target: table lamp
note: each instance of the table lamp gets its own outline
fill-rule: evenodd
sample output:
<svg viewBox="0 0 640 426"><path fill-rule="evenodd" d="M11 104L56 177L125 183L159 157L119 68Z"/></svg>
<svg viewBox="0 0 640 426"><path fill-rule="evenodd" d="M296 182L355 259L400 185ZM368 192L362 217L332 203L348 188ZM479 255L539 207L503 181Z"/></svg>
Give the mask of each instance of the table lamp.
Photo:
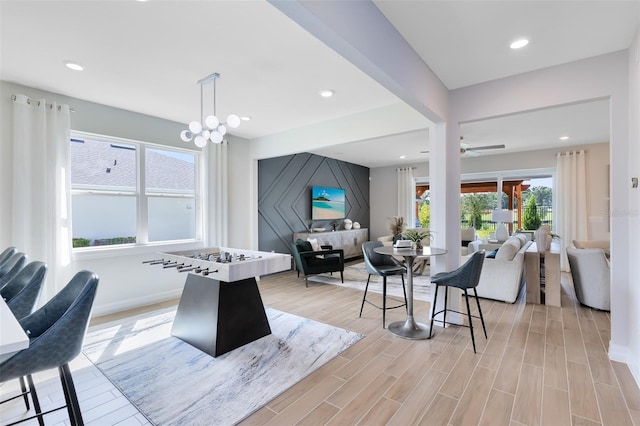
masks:
<svg viewBox="0 0 640 426"><path fill-rule="evenodd" d="M512 210L502 209L493 209L492 212L492 221L498 223L496 230L495 236L498 241L504 241L508 239L509 235L508 231L504 223L513 223L513 214Z"/></svg>

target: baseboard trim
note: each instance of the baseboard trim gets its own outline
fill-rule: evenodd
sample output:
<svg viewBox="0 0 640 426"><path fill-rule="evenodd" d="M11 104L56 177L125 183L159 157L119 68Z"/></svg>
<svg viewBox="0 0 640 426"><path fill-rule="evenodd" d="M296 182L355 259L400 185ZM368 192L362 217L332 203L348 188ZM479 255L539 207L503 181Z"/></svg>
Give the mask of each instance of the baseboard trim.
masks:
<svg viewBox="0 0 640 426"><path fill-rule="evenodd" d="M162 293L158 293L137 298L94 306L92 317L97 317L137 308L153 304L162 302L180 297L182 292L182 288L168 291Z"/></svg>
<svg viewBox="0 0 640 426"><path fill-rule="evenodd" d="M618 345L613 343L610 340L609 345L609 358L614 361L625 363L629 368L635 381L637 386L640 387L640 365L637 360L632 357L629 350L627 346Z"/></svg>

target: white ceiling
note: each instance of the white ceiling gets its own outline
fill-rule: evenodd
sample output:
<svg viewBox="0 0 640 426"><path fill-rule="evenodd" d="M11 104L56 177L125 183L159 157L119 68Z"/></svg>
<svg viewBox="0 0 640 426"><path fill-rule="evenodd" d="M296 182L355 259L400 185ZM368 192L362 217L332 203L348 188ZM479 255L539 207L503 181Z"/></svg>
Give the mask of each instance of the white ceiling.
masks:
<svg viewBox="0 0 640 426"><path fill-rule="evenodd" d="M0 79L65 95L185 123L200 116L200 91L196 81L216 71L222 75L217 84L217 115L236 113L253 117L232 133L250 139L286 131L394 105L400 100L297 25L264 0L228 1L55 1L0 1ZM373 0L376 5L450 90L460 87L627 48L638 27L640 1L411 1ZM605 100L462 125L466 143L473 146L505 143L507 150L483 151L482 155L557 146L559 133L571 135L570 144L608 141L608 106ZM411 163L425 159L427 129L367 140L366 150L356 142L313 152L370 167ZM507 45L518 36L529 36L531 44L515 53ZM75 60L87 68L81 73L65 69L63 60ZM337 94L329 100L318 96L319 89L332 88ZM395 156L405 151L404 161Z"/></svg>

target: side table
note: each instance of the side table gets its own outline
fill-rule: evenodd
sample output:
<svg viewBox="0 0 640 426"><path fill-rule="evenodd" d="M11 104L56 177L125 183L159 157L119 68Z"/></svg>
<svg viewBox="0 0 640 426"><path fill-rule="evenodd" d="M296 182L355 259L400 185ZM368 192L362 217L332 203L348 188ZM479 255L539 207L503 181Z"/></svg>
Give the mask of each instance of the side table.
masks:
<svg viewBox="0 0 640 426"><path fill-rule="evenodd" d="M560 243L554 240L551 245L550 249L544 252L538 252L537 246L534 241L525 252L526 301L529 303L541 304L541 262L544 266L544 272L545 294L544 305L561 307L560 265Z"/></svg>

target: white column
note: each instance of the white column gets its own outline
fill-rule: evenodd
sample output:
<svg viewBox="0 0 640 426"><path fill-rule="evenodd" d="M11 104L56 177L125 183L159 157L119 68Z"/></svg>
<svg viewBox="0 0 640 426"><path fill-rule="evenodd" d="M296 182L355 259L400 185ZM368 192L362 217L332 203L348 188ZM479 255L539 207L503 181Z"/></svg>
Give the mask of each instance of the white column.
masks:
<svg viewBox="0 0 640 426"><path fill-rule="evenodd" d="M431 274L458 269L460 265L460 166L459 135L457 123L448 126L444 122L429 127L430 151L429 169L430 173L431 222L431 230L433 234L432 246L446 249L448 254L441 256L435 256L431 258ZM449 308L459 311L464 311L459 289L451 289L448 298ZM438 300L431 300L431 304L436 303L436 311L442 310L444 303L444 292L439 292ZM447 320L454 323L462 324L462 316L454 313L447 313ZM436 292L432 288L431 295Z"/></svg>

